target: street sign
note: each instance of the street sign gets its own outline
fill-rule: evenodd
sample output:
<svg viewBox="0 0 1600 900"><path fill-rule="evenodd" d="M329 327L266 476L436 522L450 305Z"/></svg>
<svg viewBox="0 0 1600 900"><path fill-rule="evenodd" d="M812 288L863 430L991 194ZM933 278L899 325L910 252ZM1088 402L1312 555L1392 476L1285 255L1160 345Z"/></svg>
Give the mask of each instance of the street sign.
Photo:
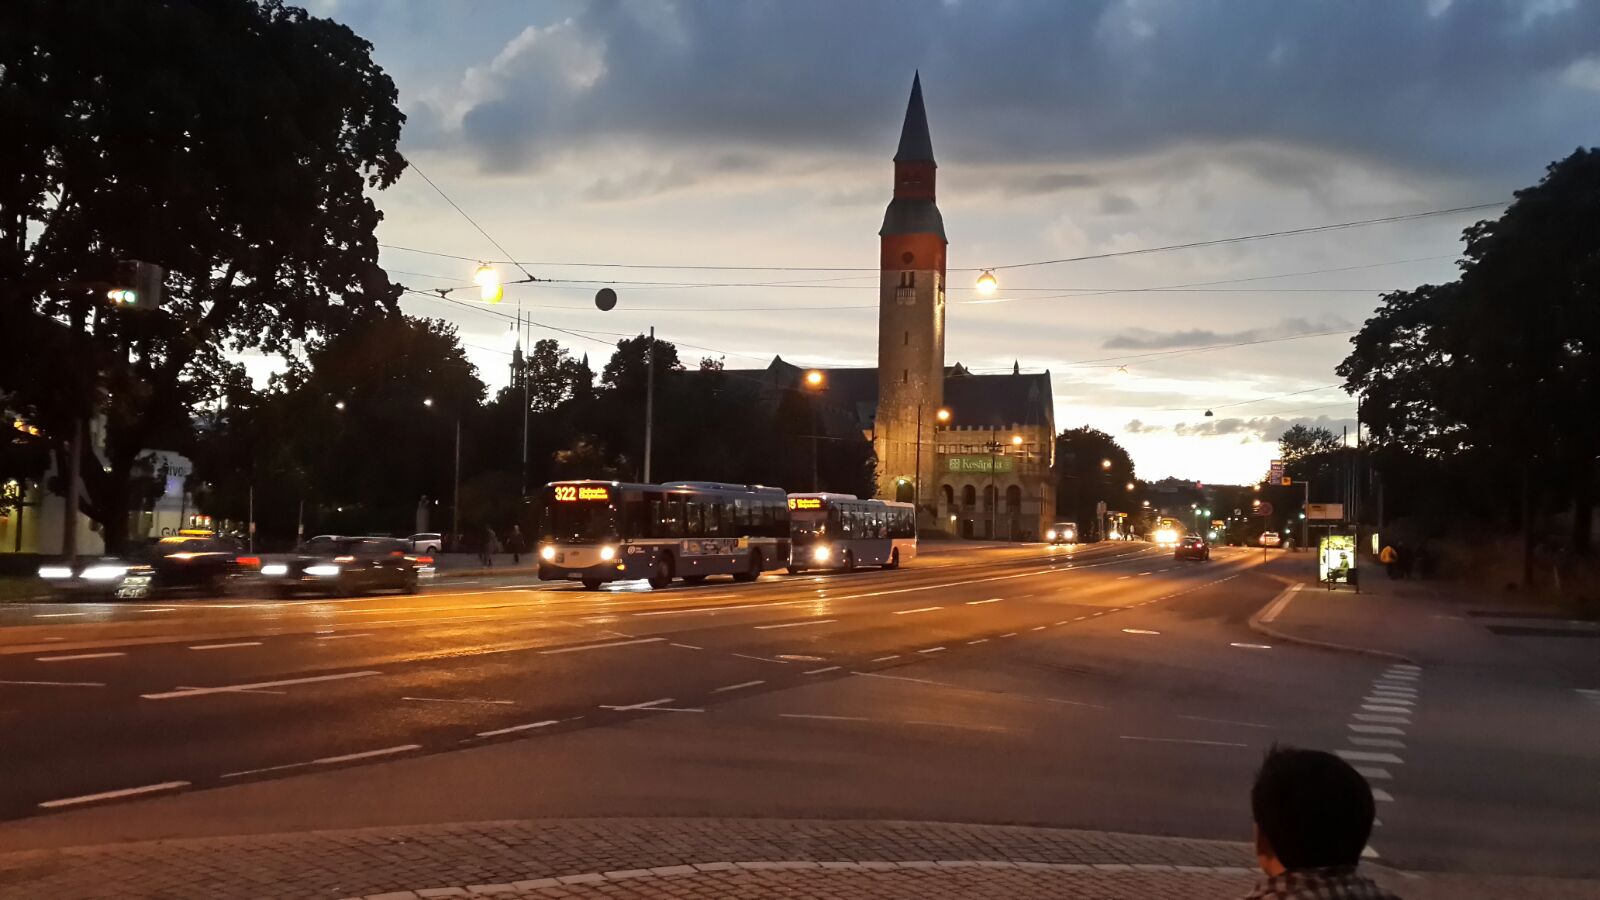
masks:
<svg viewBox="0 0 1600 900"><path fill-rule="evenodd" d="M1258 505L1254 507L1253 512L1254 516L1263 517L1270 516L1273 512L1273 505L1268 501L1261 501Z"/></svg>
<svg viewBox="0 0 1600 900"><path fill-rule="evenodd" d="M1292 478L1288 476L1282 477L1280 482L1282 486L1291 486L1293 483Z"/></svg>
<svg viewBox="0 0 1600 900"><path fill-rule="evenodd" d="M1212 527L1219 529L1224 528L1226 524L1224 520L1218 519L1212 521Z"/></svg>
<svg viewBox="0 0 1600 900"><path fill-rule="evenodd" d="M1343 503L1309 503L1307 507L1307 519L1312 520L1324 520L1343 521L1344 517Z"/></svg>
<svg viewBox="0 0 1600 900"><path fill-rule="evenodd" d="M1280 459L1271 460L1268 482L1275 484L1280 483L1284 477L1284 461Z"/></svg>

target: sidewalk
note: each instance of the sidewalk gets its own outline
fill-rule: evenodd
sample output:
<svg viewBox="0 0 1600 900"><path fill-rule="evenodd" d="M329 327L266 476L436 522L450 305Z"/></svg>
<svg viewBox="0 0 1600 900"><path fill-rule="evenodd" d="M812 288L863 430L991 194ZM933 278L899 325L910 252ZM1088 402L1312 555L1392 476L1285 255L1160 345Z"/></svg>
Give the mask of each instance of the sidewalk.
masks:
<svg viewBox="0 0 1600 900"><path fill-rule="evenodd" d="M1101 900L1238 898L1248 892L1256 877L1247 844L1055 829L926 823L723 819L583 819L498 822L138 843L0 855L0 898L342 898L399 899L490 895L513 897L764 898L1095 898ZM1410 900L1497 898L1555 899L1594 897L1592 882L1408 874L1370 866L1371 874Z"/></svg>

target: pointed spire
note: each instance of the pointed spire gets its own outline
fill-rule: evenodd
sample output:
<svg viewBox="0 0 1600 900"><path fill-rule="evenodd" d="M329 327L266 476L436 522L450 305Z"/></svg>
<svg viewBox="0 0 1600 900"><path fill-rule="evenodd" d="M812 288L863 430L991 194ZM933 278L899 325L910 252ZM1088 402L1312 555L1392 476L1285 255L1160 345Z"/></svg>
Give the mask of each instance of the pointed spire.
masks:
<svg viewBox="0 0 1600 900"><path fill-rule="evenodd" d="M914 77L910 98L906 112L897 152L894 158L894 162L919 161L934 161L929 128L920 85L920 71Z"/></svg>
<svg viewBox="0 0 1600 900"><path fill-rule="evenodd" d="M1020 360L1014 360L1013 375L1020 375Z"/></svg>

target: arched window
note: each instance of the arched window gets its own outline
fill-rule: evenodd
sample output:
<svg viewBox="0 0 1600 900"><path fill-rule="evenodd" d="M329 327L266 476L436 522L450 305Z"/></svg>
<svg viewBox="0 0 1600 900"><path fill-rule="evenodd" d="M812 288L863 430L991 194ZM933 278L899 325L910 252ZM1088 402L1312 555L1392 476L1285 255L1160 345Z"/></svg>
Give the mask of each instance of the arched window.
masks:
<svg viewBox="0 0 1600 900"><path fill-rule="evenodd" d="M915 501L915 484L911 479L905 478L897 479L895 497L896 501L910 503Z"/></svg>
<svg viewBox="0 0 1600 900"><path fill-rule="evenodd" d="M1022 494L1020 486L1016 485L1012 485L1006 488L1006 508L1008 512L1017 513L1020 509L1020 503Z"/></svg>
<svg viewBox="0 0 1600 900"><path fill-rule="evenodd" d="M997 492L995 486L991 485L984 488L984 505L987 510L994 510Z"/></svg>
<svg viewBox="0 0 1600 900"><path fill-rule="evenodd" d="M976 503L976 492L974 486L970 485L963 486L962 493L962 504L966 507L973 507Z"/></svg>
<svg viewBox="0 0 1600 900"><path fill-rule="evenodd" d="M944 504L947 508L954 506L955 502L954 487L948 484L941 485L941 490Z"/></svg>

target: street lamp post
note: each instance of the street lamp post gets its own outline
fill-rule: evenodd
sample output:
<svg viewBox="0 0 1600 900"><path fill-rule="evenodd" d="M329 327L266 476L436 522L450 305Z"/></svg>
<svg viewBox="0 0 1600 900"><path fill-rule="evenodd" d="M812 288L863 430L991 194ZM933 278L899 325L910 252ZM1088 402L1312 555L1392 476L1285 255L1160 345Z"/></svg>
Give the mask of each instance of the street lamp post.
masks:
<svg viewBox="0 0 1600 900"><path fill-rule="evenodd" d="M459 544L461 538L460 521L460 482L461 460L461 425L459 409L456 411L454 425L454 447L451 526L451 530L454 541ZM434 407L434 401L430 396L422 400L425 407L430 408ZM459 552L458 545L455 550Z"/></svg>
<svg viewBox="0 0 1600 900"><path fill-rule="evenodd" d="M810 416L811 474L811 489L813 493L819 492L820 484L819 478L818 441L819 421L816 398L812 396L807 398L807 404ZM807 370L803 377L803 383L806 390L812 392L819 392L826 389L826 374L819 369Z"/></svg>

